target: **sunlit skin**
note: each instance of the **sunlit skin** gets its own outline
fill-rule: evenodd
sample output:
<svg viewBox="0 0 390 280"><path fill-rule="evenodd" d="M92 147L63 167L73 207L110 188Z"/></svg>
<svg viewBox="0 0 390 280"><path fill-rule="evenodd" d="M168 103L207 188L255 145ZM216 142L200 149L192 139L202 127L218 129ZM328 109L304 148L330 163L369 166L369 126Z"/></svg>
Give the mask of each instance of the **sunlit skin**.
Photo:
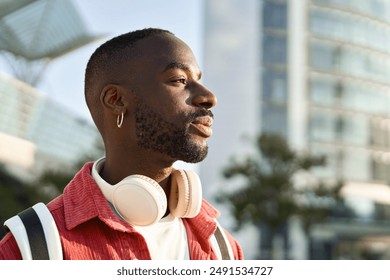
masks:
<svg viewBox="0 0 390 280"><path fill-rule="evenodd" d="M120 82L105 85L101 91L100 97L104 120L103 129L104 140L106 149L106 160L101 176L109 183L114 184L132 174L140 174L145 175L159 182L165 192L169 195L168 182L173 163L178 160L190 162L202 161L207 154L207 140L212 134L212 128L213 116L210 110L217 104L216 96L201 84L201 72L191 49L181 40L171 34L158 34L138 41L135 46L139 52L136 58L128 62L124 61L118 69L114 69ZM124 119L122 127L118 128L116 124L116 119L123 111Z"/></svg>

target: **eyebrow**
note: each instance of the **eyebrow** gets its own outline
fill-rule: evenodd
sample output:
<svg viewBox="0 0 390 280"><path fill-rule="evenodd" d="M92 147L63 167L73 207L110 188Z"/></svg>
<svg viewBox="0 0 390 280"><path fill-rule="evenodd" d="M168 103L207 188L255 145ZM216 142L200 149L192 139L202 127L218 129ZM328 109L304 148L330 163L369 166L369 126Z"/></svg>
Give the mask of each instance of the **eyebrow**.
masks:
<svg viewBox="0 0 390 280"><path fill-rule="evenodd" d="M165 68L163 72L173 69L180 69L187 72L193 72L189 66L189 65L182 63L177 62L173 62L169 64L165 67ZM199 81L201 78L202 74L200 71L198 75L197 74Z"/></svg>

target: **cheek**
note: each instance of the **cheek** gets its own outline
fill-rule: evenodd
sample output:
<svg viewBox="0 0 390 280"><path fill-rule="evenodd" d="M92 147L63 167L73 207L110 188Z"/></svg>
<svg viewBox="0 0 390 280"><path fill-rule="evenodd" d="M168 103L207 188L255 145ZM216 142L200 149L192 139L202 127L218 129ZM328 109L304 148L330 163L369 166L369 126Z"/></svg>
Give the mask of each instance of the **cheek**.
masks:
<svg viewBox="0 0 390 280"><path fill-rule="evenodd" d="M168 117L169 119L180 118L178 119L183 119L188 114L189 108L186 102L185 98L178 98L181 96L175 95L177 96L173 96L168 94L163 97L164 98L159 98L159 99L156 104L156 108L160 109L161 114Z"/></svg>
<svg viewBox="0 0 390 280"><path fill-rule="evenodd" d="M191 110L190 106L187 104L189 95L185 90L162 84L157 85L155 84L145 85L144 91L141 93L145 95L143 95L142 102L153 111L166 121L174 124L181 128L187 121L187 116Z"/></svg>

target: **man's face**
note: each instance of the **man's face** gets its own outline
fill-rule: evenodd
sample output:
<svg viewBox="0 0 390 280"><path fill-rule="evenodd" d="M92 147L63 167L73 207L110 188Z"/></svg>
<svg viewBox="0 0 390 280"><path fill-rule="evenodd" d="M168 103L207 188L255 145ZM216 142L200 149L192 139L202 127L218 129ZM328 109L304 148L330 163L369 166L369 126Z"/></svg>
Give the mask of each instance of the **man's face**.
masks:
<svg viewBox="0 0 390 280"><path fill-rule="evenodd" d="M180 160L193 163L201 161L206 157L208 149L206 139L211 136L212 132L211 128L213 115L209 109L216 105L216 99L213 94L200 84L200 71L192 52L182 41L170 35L148 37L137 43L137 48L142 49L141 54L136 61L136 73L133 80L134 86L134 92L136 96L135 113L135 130L138 147L165 155L175 160Z"/></svg>

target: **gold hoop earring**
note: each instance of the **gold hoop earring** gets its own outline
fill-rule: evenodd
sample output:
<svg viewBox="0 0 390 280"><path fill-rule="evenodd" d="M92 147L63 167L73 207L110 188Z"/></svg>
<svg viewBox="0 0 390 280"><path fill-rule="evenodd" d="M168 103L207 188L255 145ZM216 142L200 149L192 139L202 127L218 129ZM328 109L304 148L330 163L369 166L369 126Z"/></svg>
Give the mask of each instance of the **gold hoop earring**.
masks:
<svg viewBox="0 0 390 280"><path fill-rule="evenodd" d="M121 127L123 123L124 117L124 113L122 112L121 114L117 116L117 127L120 128L121 128Z"/></svg>

